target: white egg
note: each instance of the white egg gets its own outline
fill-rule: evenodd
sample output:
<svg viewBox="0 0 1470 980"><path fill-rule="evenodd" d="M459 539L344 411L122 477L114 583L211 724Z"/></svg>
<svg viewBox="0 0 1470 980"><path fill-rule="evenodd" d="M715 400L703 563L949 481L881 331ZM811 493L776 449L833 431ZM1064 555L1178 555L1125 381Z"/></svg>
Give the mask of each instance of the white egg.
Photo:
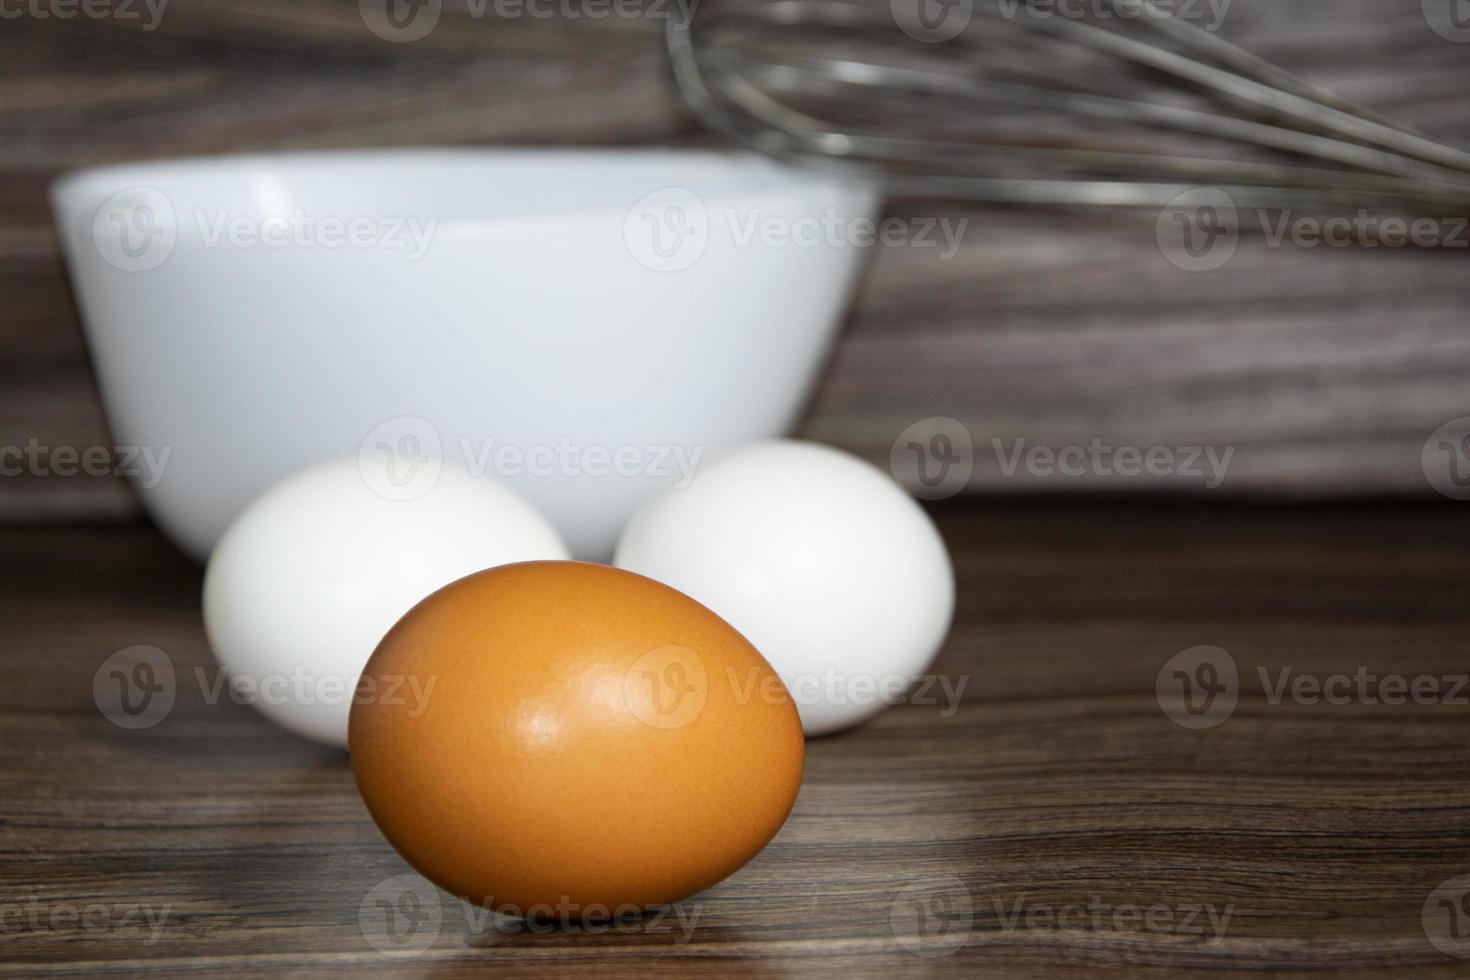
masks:
<svg viewBox="0 0 1470 980"><path fill-rule="evenodd" d="M708 606L744 634L781 675L796 701L806 735L821 735L856 725L898 698L929 665L948 632L954 605L954 574L944 543L925 511L889 476L857 457L812 443L775 441L750 444L705 464L688 487L670 490L641 508L623 534L614 563L671 585Z"/></svg>
<svg viewBox="0 0 1470 980"><path fill-rule="evenodd" d="M231 685L226 696L249 701L284 728L322 742L344 746L353 696L391 696L424 701L432 694L423 678L394 692L354 692L362 669L384 633L414 604L442 586L482 568L519 561L568 558L567 548L546 520L508 488L447 464L429 486L419 485L411 499L390 499L366 480L356 457L324 462L291 475L259 496L236 518L215 547L206 570L203 601L205 627L211 647Z"/></svg>

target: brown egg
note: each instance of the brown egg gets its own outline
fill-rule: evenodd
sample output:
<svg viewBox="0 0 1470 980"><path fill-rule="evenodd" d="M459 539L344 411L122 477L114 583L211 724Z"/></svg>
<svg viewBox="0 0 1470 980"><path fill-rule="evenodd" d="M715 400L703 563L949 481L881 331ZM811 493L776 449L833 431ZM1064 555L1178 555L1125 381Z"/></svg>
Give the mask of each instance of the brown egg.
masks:
<svg viewBox="0 0 1470 980"><path fill-rule="evenodd" d="M677 901L713 885L746 864L780 829L797 795L805 755L801 725L788 693L768 663L733 627L681 592L625 570L578 562L533 562L496 567L454 582L412 608L385 636L366 667L350 717L349 744L358 786L371 814L391 844L422 874L458 898L518 914L545 905L580 918Z"/></svg>

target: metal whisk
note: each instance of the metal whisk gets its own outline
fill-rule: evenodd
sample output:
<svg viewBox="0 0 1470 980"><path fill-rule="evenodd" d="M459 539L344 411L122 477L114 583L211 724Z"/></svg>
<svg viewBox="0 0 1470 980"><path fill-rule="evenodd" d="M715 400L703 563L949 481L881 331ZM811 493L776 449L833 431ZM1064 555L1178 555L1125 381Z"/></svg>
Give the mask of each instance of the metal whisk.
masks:
<svg viewBox="0 0 1470 980"><path fill-rule="evenodd" d="M691 21L668 21L667 45L678 86L691 110L709 127L770 154L808 164L883 172L893 193L1029 203L1160 206L1201 185L1220 187L1243 207L1274 207L1344 204L1461 211L1470 206L1470 153L1428 138L1314 85L1147 0L1096 0L1084 16L1065 16L1028 0L703 0Z"/></svg>

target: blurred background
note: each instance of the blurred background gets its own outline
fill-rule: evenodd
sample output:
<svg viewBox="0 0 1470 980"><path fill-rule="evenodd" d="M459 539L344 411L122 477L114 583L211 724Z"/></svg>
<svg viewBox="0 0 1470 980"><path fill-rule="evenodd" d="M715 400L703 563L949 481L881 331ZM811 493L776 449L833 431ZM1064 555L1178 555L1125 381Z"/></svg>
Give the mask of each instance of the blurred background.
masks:
<svg viewBox="0 0 1470 980"><path fill-rule="evenodd" d="M890 201L890 214L965 223L954 248L880 248L802 430L885 463L902 433L935 417L957 419L975 442L973 465L959 490L969 494L1130 492L1258 498L1435 497L1426 469L1425 442L1447 421L1470 414L1469 234L1448 232L1438 247L1304 246L1248 232L1221 267L1194 272L1173 259L1158 232L1159 211L968 205L909 198ZM681 106L663 54L661 0L595 17L581 4L444 1L430 32L411 43L390 43L371 28L383 0L121 0L98 4L0 0L0 447L111 446L47 202L48 182L70 168L122 161L230 152L411 145L719 145ZM1217 34L1450 144L1470 145L1470 25L1463 0L1198 1ZM1167 475L1076 476L1007 467L1000 448L1086 446L1097 440L1112 446L1208 447L1233 453L1222 482ZM134 521L142 514L122 480L105 476L58 478L33 467L0 482L0 522Z"/></svg>
<svg viewBox="0 0 1470 980"><path fill-rule="evenodd" d="M590 966L624 975L814 976L1090 977L1110 966L1130 976L1325 971L1462 976L1470 949L1470 742L1465 739L1466 545L1447 498L1470 500L1470 242L1463 215L1435 214L1421 244L1331 240L1309 211L1247 221L1227 240L1158 206L1090 209L893 196L885 207L910 237L878 246L800 423L800 434L863 454L930 501L956 570L958 613L933 670L960 683L954 704L916 700L847 735L812 741L796 814L768 853L710 895L697 939L680 954L673 934L464 936L454 901L418 967L378 942L362 916L408 869L370 822L342 754L294 737L222 691L200 617L200 568L151 529L118 465L76 473L85 453L116 454L47 197L54 178L73 169L121 162L236 153L409 146L725 146L681 102L665 50L663 28L677 0L0 0L0 555L0 612L10 653L0 668L0 914L0 975L31 968L134 974L164 958L188 973L479 976L565 976ZM1447 144L1470 147L1470 0L1167 0L1180 17ZM1083 903L1238 911L1227 938L1038 926L1020 911ZM100 901L178 913L144 946L139 929L16 928L20 901L77 917ZM127 660L149 705L155 677L136 673L150 653L170 667L164 722L132 730L104 708L130 689L115 667ZM130 340L153 325L147 304L123 304L114 346L173 370L192 361ZM274 448L296 419L261 397L263 424L238 412L185 417L211 436L221 414ZM875 124L924 127L927 103L876 98L861 108ZM1300 694L1297 682L1371 677L1375 689L1338 702ZM964 923L934 947L915 895ZM869 0L898 17L916 1L933 17L980 0ZM155 338L219 339L162 310ZM1147 149L1134 135L1104 123L1084 128L1101 141ZM1380 680L1414 684L1415 704L1377 698ZM229 303L202 301L189 314L224 328ZM1110 455L1070 471L1056 464L1096 447ZM172 403L147 382L130 389L152 408ZM1074 10L1129 0L1033 0ZM249 360L223 342L215 369Z"/></svg>

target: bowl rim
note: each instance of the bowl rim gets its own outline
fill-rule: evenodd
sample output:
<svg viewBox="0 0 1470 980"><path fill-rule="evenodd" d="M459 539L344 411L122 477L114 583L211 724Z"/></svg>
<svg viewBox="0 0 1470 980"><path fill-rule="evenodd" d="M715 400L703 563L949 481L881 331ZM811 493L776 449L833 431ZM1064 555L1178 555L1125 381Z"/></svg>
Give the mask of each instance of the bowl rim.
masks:
<svg viewBox="0 0 1470 980"><path fill-rule="evenodd" d="M357 148L182 156L88 166L63 172L51 179L48 195L54 212L61 218L78 209L94 208L119 192L202 175L246 180L251 174L300 168L307 171L356 167L372 172L399 166L425 167L482 164L491 175L496 167L540 158L556 165L577 161L625 166L649 165L667 167L668 177L650 189L688 188L710 178L709 174L679 175L678 165L711 167L715 180L727 182L713 190L695 190L701 200L717 205L758 196L769 196L810 188L870 198L865 207L872 208L881 190L877 174L796 165L748 150L644 146L448 146ZM593 204L556 204L504 214L466 212L446 216L441 225L470 226L556 217L626 212L629 202L620 203L612 196ZM744 181L729 185L730 176Z"/></svg>

